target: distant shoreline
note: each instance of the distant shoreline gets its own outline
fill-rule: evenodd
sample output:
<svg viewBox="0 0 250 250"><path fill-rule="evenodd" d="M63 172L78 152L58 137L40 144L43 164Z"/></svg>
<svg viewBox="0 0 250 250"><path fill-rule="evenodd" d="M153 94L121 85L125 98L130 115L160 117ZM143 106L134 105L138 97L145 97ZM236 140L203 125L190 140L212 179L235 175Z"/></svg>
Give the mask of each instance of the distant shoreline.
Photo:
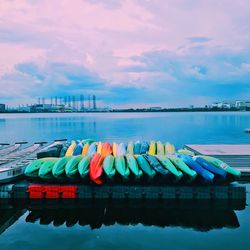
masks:
<svg viewBox="0 0 250 250"><path fill-rule="evenodd" d="M102 111L104 110L90 110L71 112L51 112L47 111L41 112L31 112L12 110L4 111L0 112L2 114L24 113L31 113L35 114L40 113L122 113L124 112L129 113L127 112L135 113L133 112L150 113L169 112L233 112L241 112L250 111L250 108L240 109L232 108L228 109L224 108L225 109L219 108L173 108L169 109L152 110L148 109L121 109Z"/></svg>

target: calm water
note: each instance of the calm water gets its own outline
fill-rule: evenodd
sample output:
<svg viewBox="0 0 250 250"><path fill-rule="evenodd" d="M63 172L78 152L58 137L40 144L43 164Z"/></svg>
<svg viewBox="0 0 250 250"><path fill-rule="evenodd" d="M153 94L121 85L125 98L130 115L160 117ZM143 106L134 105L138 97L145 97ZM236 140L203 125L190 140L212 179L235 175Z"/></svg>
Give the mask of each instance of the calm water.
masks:
<svg viewBox="0 0 250 250"><path fill-rule="evenodd" d="M117 207L104 208L98 204L88 208L78 209L73 207L63 210L58 208L48 209L37 207L26 210L26 206L19 209L0 209L0 249L95 249L99 248L106 249L201 249L250 249L250 208L244 204L238 204L234 206L215 204L213 207L195 204L173 206L170 204L164 207L153 207L141 205L135 206L122 205ZM244 128L250 128L250 112L242 113L134 113L102 114L26 114L0 115L0 142L13 142L23 140L31 142L44 140L49 141L60 138L94 138L99 140L120 141L125 141L141 139L169 141L180 147L187 143L250 143L250 135L243 133ZM247 193L247 204L250 198ZM250 192L250 184L246 185Z"/></svg>

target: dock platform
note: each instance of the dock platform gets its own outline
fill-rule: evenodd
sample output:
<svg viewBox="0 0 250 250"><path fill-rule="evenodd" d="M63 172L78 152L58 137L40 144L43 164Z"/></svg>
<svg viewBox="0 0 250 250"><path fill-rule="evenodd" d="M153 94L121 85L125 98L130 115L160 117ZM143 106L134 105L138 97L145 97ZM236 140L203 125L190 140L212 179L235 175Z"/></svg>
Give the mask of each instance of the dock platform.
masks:
<svg viewBox="0 0 250 250"><path fill-rule="evenodd" d="M207 155L215 157L225 162L232 167L233 167L241 171L243 179L244 177L249 179L250 175L250 144L186 144L185 147L186 148L196 154Z"/></svg>

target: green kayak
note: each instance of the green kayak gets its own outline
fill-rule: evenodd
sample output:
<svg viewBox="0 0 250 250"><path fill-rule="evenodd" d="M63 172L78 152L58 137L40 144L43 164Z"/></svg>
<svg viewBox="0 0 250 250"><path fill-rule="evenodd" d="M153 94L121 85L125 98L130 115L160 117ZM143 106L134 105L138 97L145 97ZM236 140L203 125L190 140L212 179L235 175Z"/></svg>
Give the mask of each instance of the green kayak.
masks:
<svg viewBox="0 0 250 250"><path fill-rule="evenodd" d="M134 153L134 146L133 142L129 142L127 146L127 154L133 155Z"/></svg>
<svg viewBox="0 0 250 250"><path fill-rule="evenodd" d="M103 167L104 171L109 179L111 179L115 176L116 170L114 164L114 159L115 159L113 155L109 155L107 156L106 156L103 162Z"/></svg>
<svg viewBox="0 0 250 250"><path fill-rule="evenodd" d="M157 155L164 155L165 154L165 150L164 147L166 146L159 141L157 141Z"/></svg>
<svg viewBox="0 0 250 250"><path fill-rule="evenodd" d="M219 168L223 169L230 174L236 177L240 177L241 176L241 172L238 170L229 166L228 164L214 157L202 155L199 155L199 157L201 157L210 163L211 163L215 166Z"/></svg>
<svg viewBox="0 0 250 250"><path fill-rule="evenodd" d="M135 175L136 179L138 179L142 176L143 172L142 171L139 167L135 158L133 155L127 154L126 157L127 164L132 173Z"/></svg>
<svg viewBox="0 0 250 250"><path fill-rule="evenodd" d="M50 158L43 158L32 161L26 168L24 172L24 173L26 176L35 178L38 177L39 170L43 163L47 161L50 161L51 159L55 159L55 158L48 157ZM57 159L59 158L56 158L56 160Z"/></svg>
<svg viewBox="0 0 250 250"><path fill-rule="evenodd" d="M176 168L167 156L157 156L158 159L163 166L167 169L175 176L176 180L180 180L183 176L183 173L180 171L176 169Z"/></svg>
<svg viewBox="0 0 250 250"><path fill-rule="evenodd" d="M83 159L83 156L81 155L73 157L67 162L67 163L65 167L65 172L67 177L71 179L76 179L78 175L78 166L79 162Z"/></svg>
<svg viewBox="0 0 250 250"><path fill-rule="evenodd" d="M91 157L92 156L86 156L79 162L78 167L78 171L81 178L85 178L88 174L89 172L89 168Z"/></svg>
<svg viewBox="0 0 250 250"><path fill-rule="evenodd" d="M67 162L73 157L71 156L66 156L64 157L63 157L57 161L54 165L52 169L52 173L55 178L57 179L64 180L66 176L65 173L65 169Z"/></svg>
<svg viewBox="0 0 250 250"><path fill-rule="evenodd" d="M126 164L124 156L117 156L115 159L115 167L117 171L123 178L127 180L129 176L130 172L130 171L127 165Z"/></svg>
<svg viewBox="0 0 250 250"><path fill-rule="evenodd" d="M149 178L153 178L154 177L156 173L154 169L152 169L148 162L142 155L138 155L136 159L139 166L142 170Z"/></svg>
<svg viewBox="0 0 250 250"><path fill-rule="evenodd" d="M43 163L39 170L38 174L40 178L46 181L52 181L54 180L54 176L52 174L52 169L54 165L58 160L58 158L54 158L54 159L49 160Z"/></svg>
<svg viewBox="0 0 250 250"><path fill-rule="evenodd" d="M197 177L197 173L193 170L188 167L183 161L183 160L177 157L173 156L170 156L168 157L173 164L185 174L190 178L190 181L192 181Z"/></svg>

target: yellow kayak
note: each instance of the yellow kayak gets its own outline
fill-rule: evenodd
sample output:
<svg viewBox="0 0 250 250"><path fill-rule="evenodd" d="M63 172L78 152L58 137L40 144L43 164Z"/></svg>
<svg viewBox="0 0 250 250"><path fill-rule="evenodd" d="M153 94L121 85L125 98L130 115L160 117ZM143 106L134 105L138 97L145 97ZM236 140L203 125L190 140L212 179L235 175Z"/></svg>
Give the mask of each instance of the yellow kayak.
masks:
<svg viewBox="0 0 250 250"><path fill-rule="evenodd" d="M97 151L97 153L101 154L102 150L102 142L98 142Z"/></svg>
<svg viewBox="0 0 250 250"><path fill-rule="evenodd" d="M86 156L89 148L89 144L87 142L83 147L82 152L82 156Z"/></svg>
<svg viewBox="0 0 250 250"><path fill-rule="evenodd" d="M176 150L174 145L167 142L165 145L165 154L173 154L177 151Z"/></svg>
<svg viewBox="0 0 250 250"><path fill-rule="evenodd" d="M76 148L76 142L74 141L72 141L71 145L70 145L65 154L65 156L72 156L75 148Z"/></svg>
<svg viewBox="0 0 250 250"><path fill-rule="evenodd" d="M149 149L148 154L151 155L155 155L156 153L156 145L155 141L152 141L151 140Z"/></svg>
<svg viewBox="0 0 250 250"><path fill-rule="evenodd" d="M113 154L116 158L118 149L118 144L114 142L112 146L112 147Z"/></svg>

